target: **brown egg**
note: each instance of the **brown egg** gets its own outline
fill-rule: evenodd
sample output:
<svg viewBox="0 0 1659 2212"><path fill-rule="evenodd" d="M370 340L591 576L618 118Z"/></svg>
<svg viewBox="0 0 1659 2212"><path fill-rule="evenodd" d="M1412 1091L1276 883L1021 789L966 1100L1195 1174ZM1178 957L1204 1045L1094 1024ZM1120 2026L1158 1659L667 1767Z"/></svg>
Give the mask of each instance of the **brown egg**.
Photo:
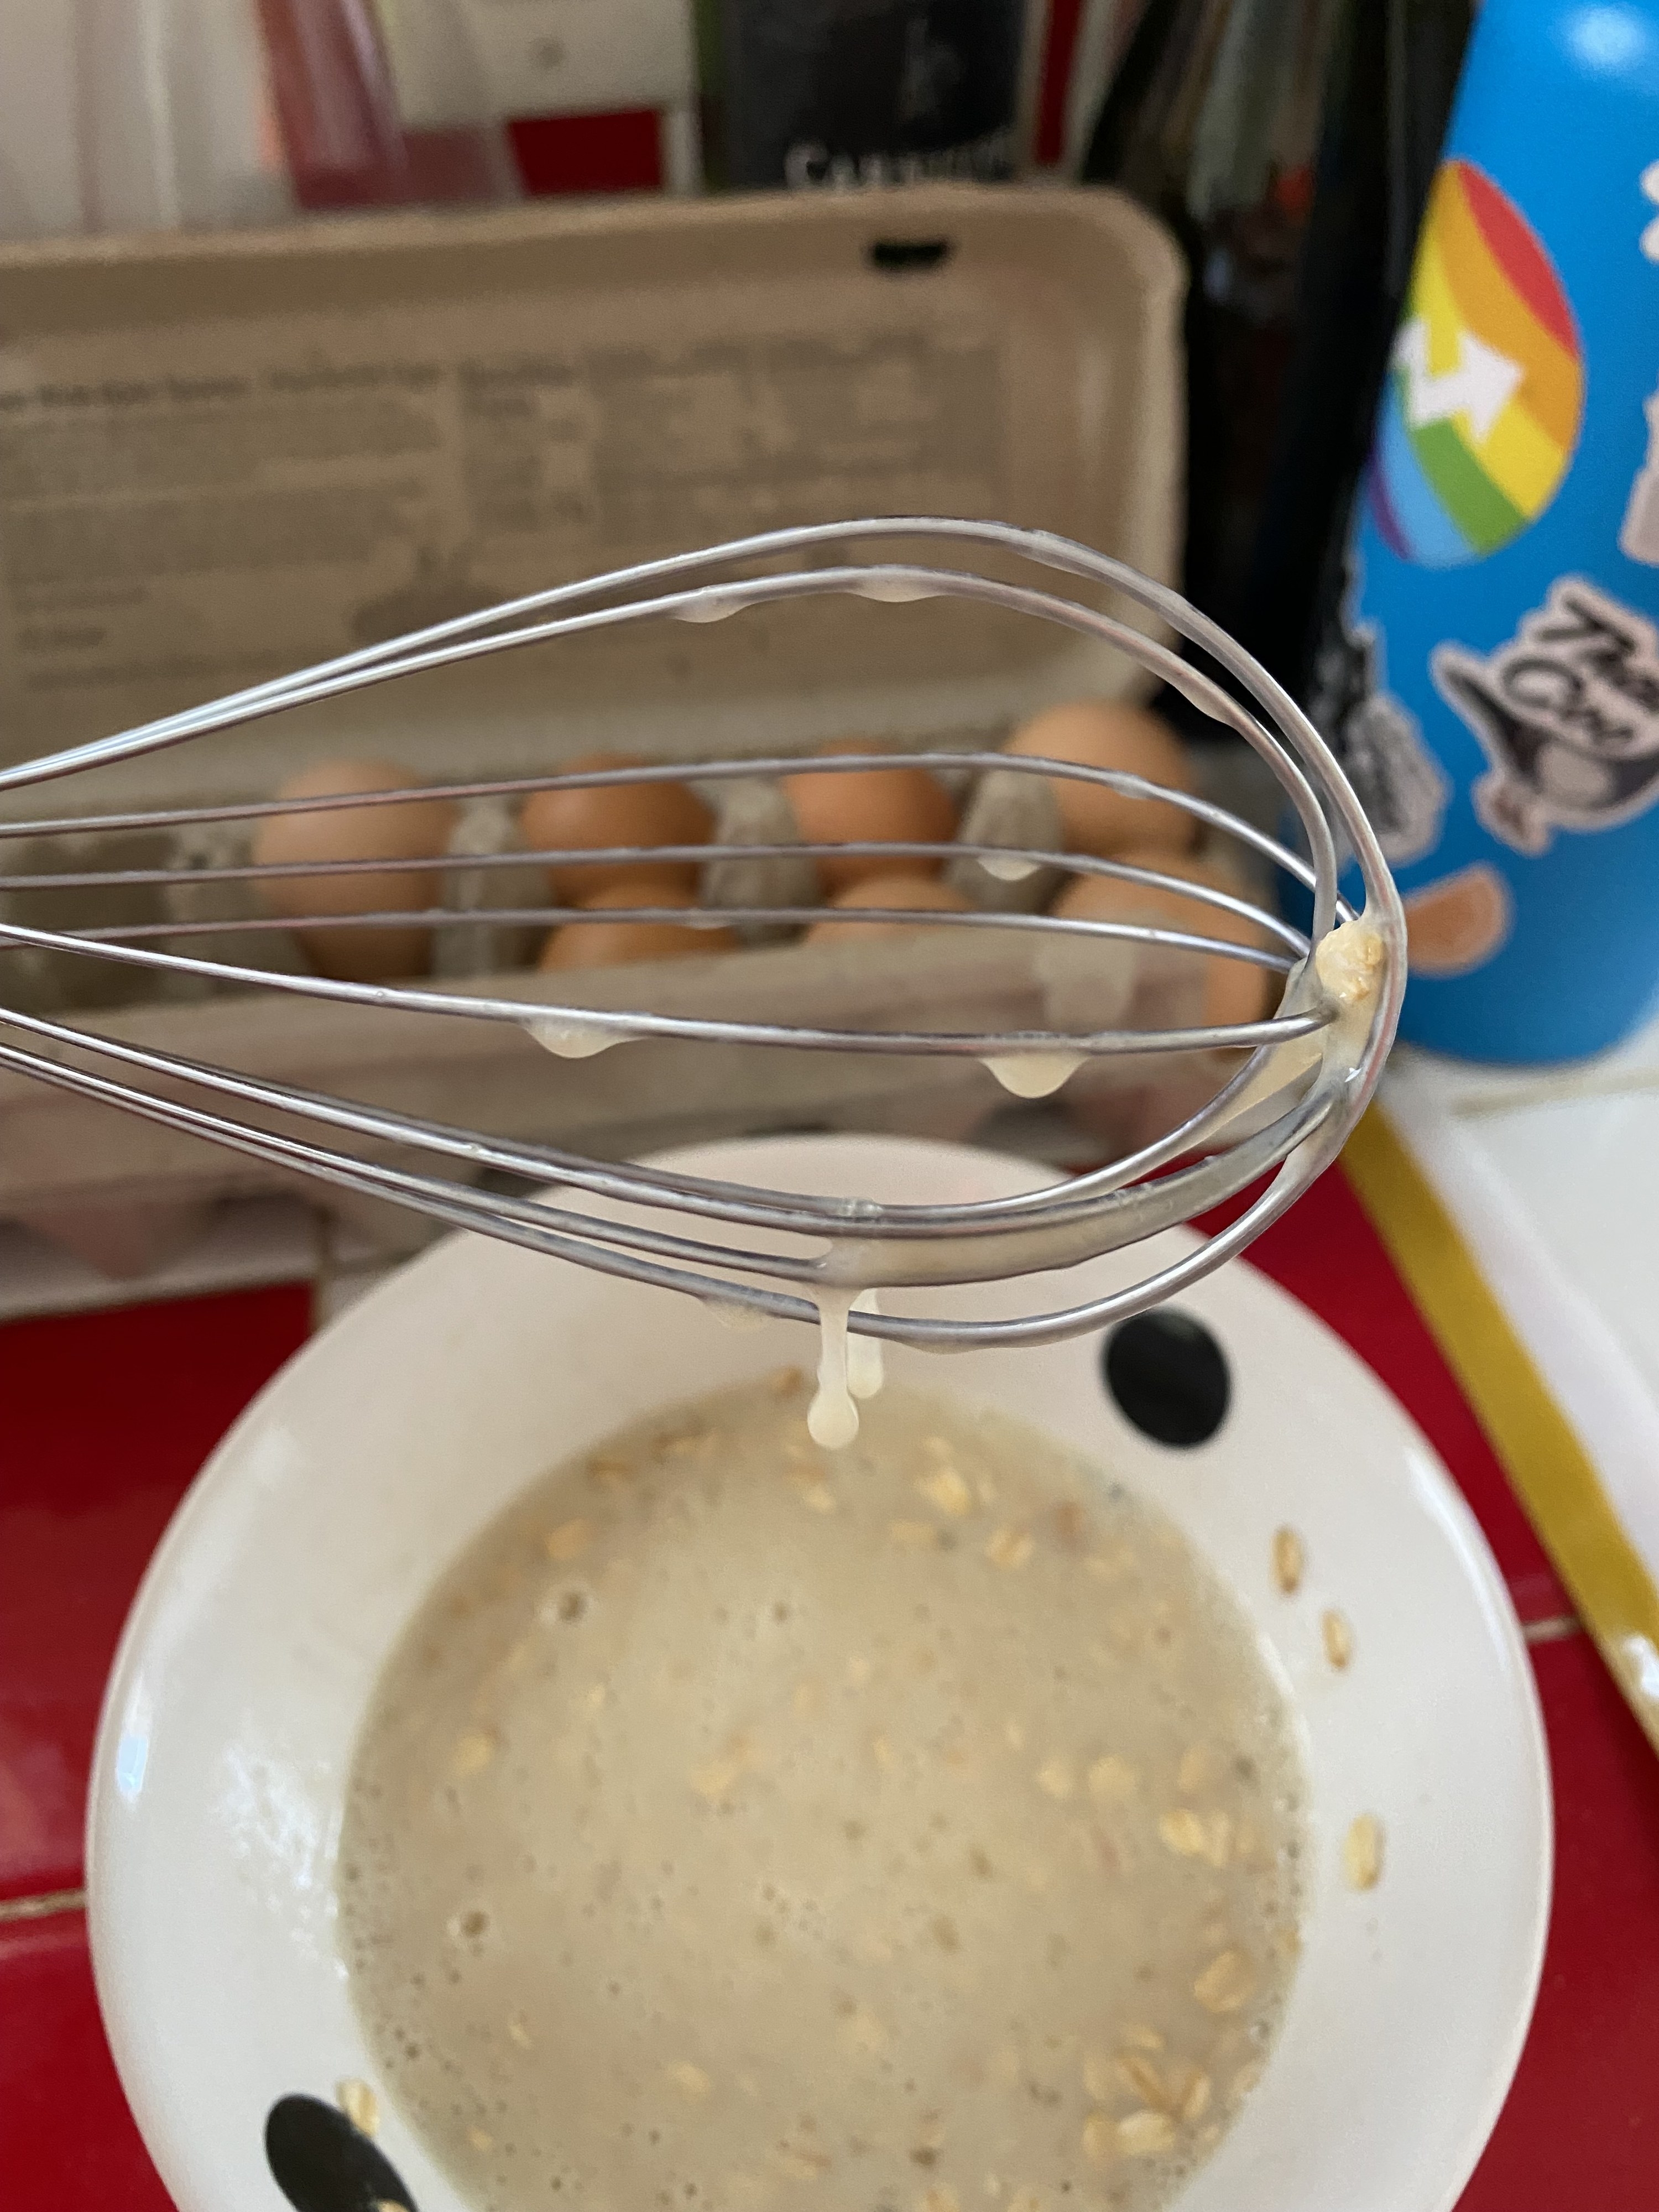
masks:
<svg viewBox="0 0 1659 2212"><path fill-rule="evenodd" d="M417 909L441 903L441 871L390 869L373 873L261 878L257 892L270 912L295 922L295 937L318 972L341 980L377 981L423 972L430 962L431 932L416 926L337 927L307 927L319 916ZM258 865L436 858L445 853L457 813L453 801L435 796L398 804L269 816L258 823L251 857ZM409 771L386 761L341 761L318 764L283 781L274 796L281 800L408 788L416 780Z"/></svg>
<svg viewBox="0 0 1659 2212"><path fill-rule="evenodd" d="M713 826L713 813L687 785L675 781L551 789L532 793L526 800L520 817L520 836L527 850L591 851L622 847L686 846L708 842ZM620 882L649 881L662 888L692 892L697 884L698 863L685 861L648 862L636 860L608 864L550 866L547 875L553 896L557 904L585 904ZM568 763L568 773L645 766L635 756L597 752Z"/></svg>
<svg viewBox="0 0 1659 2212"><path fill-rule="evenodd" d="M971 902L964 895L935 878L908 873L896 872L867 878L838 894L830 903L835 908L889 908L916 911L969 911ZM911 926L903 923L825 920L812 924L805 933L804 942L867 942L872 939L910 933Z"/></svg>
<svg viewBox="0 0 1659 2212"><path fill-rule="evenodd" d="M1102 877L1075 878L1050 909L1057 916L1075 919L1141 921L1267 950L1275 942L1266 931L1223 909L1158 887ZM1276 1004L1284 979L1273 971L1222 956L1190 954L1182 958L1202 959L1205 973L1201 1020L1207 1024L1249 1022L1264 1018ZM1238 896L1246 895L1239 880L1224 864L1209 858L1174 854L1155 848L1127 850L1112 857Z"/></svg>
<svg viewBox="0 0 1659 2212"><path fill-rule="evenodd" d="M874 842L947 842L955 836L956 810L949 794L935 777L925 769L909 767L830 773L800 772L782 780L804 842L833 845ZM817 864L825 890L833 893L874 876L903 872L924 876L936 874L943 858L903 860L878 854L873 856L821 855ZM823 748L825 753L861 752L880 749L857 740Z"/></svg>
<svg viewBox="0 0 1659 2212"><path fill-rule="evenodd" d="M693 927L672 922L617 921L567 922L548 934L537 964L541 970L569 969L696 956L737 949L738 939L725 927ZM672 907L696 910L696 900L684 889L663 885L654 873L611 883L595 896L582 902L582 911L592 913L635 907Z"/></svg>
<svg viewBox="0 0 1659 2212"><path fill-rule="evenodd" d="M1197 785L1181 739L1159 717L1138 705L1101 700L1082 700L1048 708L1024 723L1003 749L1011 755L1053 759L1091 769L1126 772L1190 794ZM1049 782L1059 806L1066 848L1108 858L1136 846L1183 851L1194 842L1196 826L1191 815L1165 801L1135 799L1109 788L1074 779L1054 778Z"/></svg>

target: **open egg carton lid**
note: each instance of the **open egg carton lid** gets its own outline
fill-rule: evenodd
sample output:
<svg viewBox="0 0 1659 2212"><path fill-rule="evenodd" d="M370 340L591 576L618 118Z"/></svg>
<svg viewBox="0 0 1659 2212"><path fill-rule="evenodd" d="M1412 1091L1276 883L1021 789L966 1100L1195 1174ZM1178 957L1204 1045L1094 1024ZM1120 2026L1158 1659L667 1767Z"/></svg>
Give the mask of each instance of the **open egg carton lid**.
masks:
<svg viewBox="0 0 1659 2212"><path fill-rule="evenodd" d="M1108 191L942 185L875 191L349 218L283 230L0 246L0 763L24 759L517 594L776 526L893 513L994 518L1075 537L1167 581L1176 562L1183 434L1179 320L1184 272L1168 235L1128 201ZM841 599L759 610L707 631L665 623L496 656L308 708L77 784L77 804L264 794L283 776L339 750L386 750L422 775L532 770L602 746L667 757L800 749L848 735L941 742L1004 729L1045 702L1145 688L1123 657L1055 629L947 601L890 610ZM56 812L64 795L48 786L7 797L9 809Z"/></svg>
<svg viewBox="0 0 1659 2212"><path fill-rule="evenodd" d="M993 518L1075 537L1165 581L1176 569L1183 447L1180 256L1162 228L1106 191L930 185L891 191L348 218L284 230L0 246L0 762L57 749L517 594L773 526L882 513ZM370 688L86 776L5 795L9 817L261 799L313 763L380 756L429 779L511 778L605 749L665 760L809 751L836 739L983 747L1045 703L1146 693L1138 665L1069 631L947 599L889 607L844 598L756 608L717 626L654 623L535 647ZM339 1008L266 994L185 1005L126 992L119 1006L68 1000L97 1029L434 1115L605 1152L804 1122L969 1135L1005 1100L974 1062L819 1056L643 1046L559 1072L516 1030L392 1014L369 1026ZM271 1170L0 1076L0 1216L64 1221L81 1207L173 1204L270 1188ZM963 945L907 936L864 948L792 945L544 980L549 996L600 1006L772 998L855 1026L878 1005L946 1004L974 1027ZM1105 1070L1135 1136L1191 1089L1192 1069ZM1170 960L1146 947L1121 1000L1146 1027L1191 1018ZM487 988L490 934L471 973Z"/></svg>

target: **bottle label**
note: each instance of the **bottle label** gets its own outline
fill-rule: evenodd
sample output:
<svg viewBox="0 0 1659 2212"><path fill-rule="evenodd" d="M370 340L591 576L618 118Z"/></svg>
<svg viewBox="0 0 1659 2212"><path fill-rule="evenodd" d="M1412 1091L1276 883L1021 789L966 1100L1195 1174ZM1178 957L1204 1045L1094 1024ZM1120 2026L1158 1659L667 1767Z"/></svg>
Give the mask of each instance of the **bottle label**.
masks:
<svg viewBox="0 0 1659 2212"><path fill-rule="evenodd" d="M1534 855L1547 851L1556 830L1602 832L1635 818L1659 800L1659 629L1580 576L1555 581L1543 606L1524 614L1513 637L1484 657L1449 641L1435 648L1430 660L1436 686L1477 738L1490 766L1471 792L1475 812L1490 833L1516 852Z"/></svg>
<svg viewBox="0 0 1659 2212"><path fill-rule="evenodd" d="M724 18L726 131L730 180L737 186L843 187L952 177L984 179L1007 177L1013 171L1025 11L1024 0L972 0L965 6L928 0L729 0Z"/></svg>

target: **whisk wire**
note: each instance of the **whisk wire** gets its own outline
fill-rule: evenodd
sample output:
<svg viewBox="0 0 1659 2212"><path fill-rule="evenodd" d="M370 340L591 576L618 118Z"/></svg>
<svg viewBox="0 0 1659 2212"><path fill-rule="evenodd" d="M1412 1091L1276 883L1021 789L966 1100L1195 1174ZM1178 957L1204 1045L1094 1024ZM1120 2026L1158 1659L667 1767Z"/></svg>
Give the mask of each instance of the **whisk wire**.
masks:
<svg viewBox="0 0 1659 2212"><path fill-rule="evenodd" d="M747 1306L775 1317L813 1320L817 1307L808 1300L667 1264L757 1273L793 1282L825 1283L822 1262L782 1254L704 1244L612 1219L570 1213L549 1204L441 1182L386 1163L349 1159L270 1131L233 1124L174 1101L0 1044L0 1066L183 1133L203 1136L237 1152L365 1196L400 1204L447 1227L483 1231L545 1255L659 1287ZM1237 1147L1223 1177L1205 1162L1150 1184L1038 1217L1044 1235L1063 1237L1067 1249L1049 1265L1073 1265L1178 1224L1200 1208L1220 1203L1285 1161L1330 1117L1331 1100L1310 1100ZM1012 1344L1053 1340L1140 1310L1156 1300L1134 1289L1044 1316L960 1323L908 1316L869 1316L866 1333L946 1349L970 1343ZM296 1112L305 1094L199 1070L174 1059L166 1072ZM843 1218L799 1223L800 1234L854 1236L862 1246L915 1233L893 1218L852 1223ZM920 1279L932 1286L997 1280L1011 1271L993 1256L963 1266L927 1265ZM904 1285L918 1279L902 1256L890 1264L863 1255L860 1278L877 1286ZM131 1054L103 1045L112 1056L164 1064L173 1056ZM395 1136L408 1144L416 1133L406 1117L396 1117ZM1027 1239L1033 1231L1030 1218L1006 1224L1008 1235ZM923 1222L930 1254L941 1224ZM985 1201L986 1215L1002 1213L1006 1202ZM976 1240L987 1234L983 1222L973 1225Z"/></svg>
<svg viewBox="0 0 1659 2212"><path fill-rule="evenodd" d="M14 779L35 781L139 754L401 676L423 672L501 652L645 619L721 619L754 604L841 592L877 598L954 596L1048 620L1127 653L1246 741L1273 765L1313 851L1318 877L1314 930L1322 935L1332 921L1316 902L1334 896L1335 862L1329 827L1310 785L1297 763L1237 699L1206 674L1133 626L1055 595L965 572L884 564L850 568L808 570L672 592L474 636L458 634L509 617L510 607L490 611L335 660L205 707L0 775L0 792ZM1244 681L1265 676L1232 641L1175 594L1109 558L1070 546L1066 562L1056 562L1042 535L984 524L959 526L960 532L1023 551L1043 565L1061 565L1124 592L1199 641ZM672 566L647 565L544 594L541 605L623 587ZM740 548L765 543L750 539L686 558L687 566L741 557ZM810 531L777 533L776 551L821 537ZM933 520L918 526L923 535L952 528ZM1281 690L1278 696L1293 716L1298 713Z"/></svg>
<svg viewBox="0 0 1659 2212"><path fill-rule="evenodd" d="M840 593L893 604L942 597L1041 620L1130 655L1242 738L1270 767L1306 848L1300 852L1212 800L1123 772L965 747L846 751L814 760L813 771L841 775L911 764L971 777L990 773L1088 784L1132 801L1169 804L1301 883L1312 908L1305 932L1245 896L1158 866L1018 843L870 842L833 848L842 857L1049 869L1194 902L1201 926L1178 927L1163 917L862 908L837 924L1001 933L1002 943L1219 959L1285 979L1278 1010L1260 1018L1168 1025L922 1030L565 1004L531 989L362 983L179 951L288 926L271 914L167 911L50 929L19 918L28 896L250 891L298 877L325 884L384 876L433 885L433 902L318 915L307 929L443 928L471 921L581 927L599 921L773 929L818 921L823 910L778 897L680 905L451 908L444 887L453 855L275 863L195 850L200 866L76 866L76 851L8 867L9 841L250 830L273 817L445 799L509 802L543 791L787 776L800 757L776 754L483 779L368 793L63 814L0 823L0 947L107 963L181 984L288 994L353 1011L521 1024L559 1051L635 1039L1003 1062L1046 1055L1081 1062L1227 1052L1212 1096L1164 1132L1090 1173L1017 1199L953 1206L884 1206L757 1189L479 1133L247 1073L50 1017L0 1007L0 1067L340 1188L613 1273L789 1318L811 1318L817 1294L865 1285L917 1291L1051 1272L1142 1241L1272 1178L1227 1230L1103 1297L1009 1318L854 1312L854 1331L933 1346L1051 1340L1144 1310L1244 1248L1334 1155L1375 1085L1396 1020L1404 976L1404 917L1374 835L1330 752L1285 693L1218 628L1167 588L1085 547L1000 524L915 518L799 526L633 566L438 623L0 773L0 793L62 781L377 684L647 620L719 621L756 606ZM833 848L808 839L466 853L466 870L623 868L629 864L817 863ZM1021 562L1119 600L1201 648L1227 684L1120 615L1043 586L926 562L846 556L908 540ZM1360 914L1338 892L1338 837L1365 886ZM796 1241L780 1252L746 1241L757 1232Z"/></svg>

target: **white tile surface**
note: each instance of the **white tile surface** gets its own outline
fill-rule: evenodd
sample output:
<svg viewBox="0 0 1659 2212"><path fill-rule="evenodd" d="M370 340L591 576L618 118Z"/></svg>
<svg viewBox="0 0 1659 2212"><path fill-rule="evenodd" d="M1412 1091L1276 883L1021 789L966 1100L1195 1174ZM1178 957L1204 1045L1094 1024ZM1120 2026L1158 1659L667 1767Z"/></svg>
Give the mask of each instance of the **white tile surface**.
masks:
<svg viewBox="0 0 1659 2212"><path fill-rule="evenodd" d="M1467 1133L1498 1168L1565 1273L1588 1297L1659 1395L1659 1087L1459 1117Z"/></svg>
<svg viewBox="0 0 1659 2212"><path fill-rule="evenodd" d="M1458 1060L1409 1046L1397 1046L1393 1063L1411 1071L1413 1080L1457 1114L1502 1113L1534 1103L1659 1090L1659 1019L1617 1048L1586 1060L1559 1065L1512 1067Z"/></svg>
<svg viewBox="0 0 1659 2212"><path fill-rule="evenodd" d="M1389 1078L1446 1112L1504 1183L1509 1196L1567 1283L1583 1297L1659 1398L1659 1026L1656 1021L1612 1052L1568 1066L1509 1069L1459 1062L1406 1047L1397 1051Z"/></svg>
<svg viewBox="0 0 1659 2212"><path fill-rule="evenodd" d="M1649 1280L1655 1228L1652 1176L1642 1154L1642 1132L1652 1100L1640 1091L1558 1101L1500 1112L1450 1113L1409 1060L1389 1070L1385 1095L1391 1119L1443 1203L1482 1275L1501 1300L1516 1337L1596 1469L1607 1499L1657 1587L1659 1583L1659 1363L1654 1358L1659 1304ZM1624 1637L1619 1665L1634 1680L1659 1668L1659 1652L1637 1631Z"/></svg>

